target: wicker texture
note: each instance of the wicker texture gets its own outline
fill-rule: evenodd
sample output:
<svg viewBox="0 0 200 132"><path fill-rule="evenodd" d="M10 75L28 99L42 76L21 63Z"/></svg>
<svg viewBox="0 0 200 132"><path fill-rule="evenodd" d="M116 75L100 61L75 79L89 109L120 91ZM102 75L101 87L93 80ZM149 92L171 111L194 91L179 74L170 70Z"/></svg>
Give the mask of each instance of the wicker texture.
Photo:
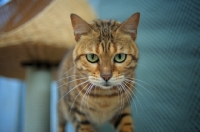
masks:
<svg viewBox="0 0 200 132"><path fill-rule="evenodd" d="M39 14L35 16L25 23L18 27L13 30L4 33L0 35L0 75L17 78L24 79L25 75L25 68L20 65L24 62L31 61L44 61L50 63L55 63L60 61L66 50L74 45L74 39L73 32L70 19L70 13L76 13L87 21L91 21L91 20L95 19L95 14L86 0L54 0L42 10Z"/></svg>

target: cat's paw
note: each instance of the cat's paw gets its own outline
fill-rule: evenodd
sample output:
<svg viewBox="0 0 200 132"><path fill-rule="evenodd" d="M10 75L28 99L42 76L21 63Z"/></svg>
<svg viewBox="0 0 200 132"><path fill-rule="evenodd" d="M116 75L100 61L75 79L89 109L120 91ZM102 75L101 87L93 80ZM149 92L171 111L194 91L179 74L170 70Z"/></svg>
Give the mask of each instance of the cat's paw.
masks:
<svg viewBox="0 0 200 132"><path fill-rule="evenodd" d="M134 132L134 130L132 126L124 124L126 125L122 126L122 128L118 131L121 132Z"/></svg>
<svg viewBox="0 0 200 132"><path fill-rule="evenodd" d="M97 132L93 127L89 126L84 126L80 127L77 131L80 132Z"/></svg>

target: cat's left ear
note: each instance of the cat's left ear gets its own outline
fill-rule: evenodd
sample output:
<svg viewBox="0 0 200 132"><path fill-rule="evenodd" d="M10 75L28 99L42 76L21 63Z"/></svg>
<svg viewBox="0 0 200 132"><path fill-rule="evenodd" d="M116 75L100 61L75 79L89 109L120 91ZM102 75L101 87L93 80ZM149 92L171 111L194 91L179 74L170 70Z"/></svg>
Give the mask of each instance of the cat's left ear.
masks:
<svg viewBox="0 0 200 132"><path fill-rule="evenodd" d="M90 28L88 23L83 20L82 18L75 14L71 14L71 17L70 15L72 25L74 32L75 40L78 42L81 36L82 35L86 34L91 31L91 28Z"/></svg>
<svg viewBox="0 0 200 132"><path fill-rule="evenodd" d="M137 35L137 30L139 23L140 13L136 13L134 14L129 18L121 24L121 26L117 29L120 31L124 33L130 34L133 40L135 40Z"/></svg>

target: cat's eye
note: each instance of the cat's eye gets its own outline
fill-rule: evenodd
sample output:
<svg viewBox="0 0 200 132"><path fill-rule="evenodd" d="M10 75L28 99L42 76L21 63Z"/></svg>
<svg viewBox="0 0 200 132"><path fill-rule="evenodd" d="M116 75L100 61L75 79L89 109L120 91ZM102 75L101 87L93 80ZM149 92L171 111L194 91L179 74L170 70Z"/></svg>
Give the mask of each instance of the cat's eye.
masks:
<svg viewBox="0 0 200 132"><path fill-rule="evenodd" d="M115 55L114 60L115 62L120 63L124 62L126 58L126 54L120 53L122 54L119 54Z"/></svg>
<svg viewBox="0 0 200 132"><path fill-rule="evenodd" d="M89 62L94 63L98 62L99 60L98 56L94 54L86 54L86 57Z"/></svg>

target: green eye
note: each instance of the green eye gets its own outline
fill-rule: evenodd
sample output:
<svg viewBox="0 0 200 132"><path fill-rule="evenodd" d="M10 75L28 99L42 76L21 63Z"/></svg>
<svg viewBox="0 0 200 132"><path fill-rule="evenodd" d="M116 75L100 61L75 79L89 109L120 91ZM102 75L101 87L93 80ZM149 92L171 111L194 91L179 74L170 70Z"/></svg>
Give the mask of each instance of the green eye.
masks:
<svg viewBox="0 0 200 132"><path fill-rule="evenodd" d="M94 54L86 54L86 57L89 62L94 63L98 62L99 60L98 56Z"/></svg>
<svg viewBox="0 0 200 132"><path fill-rule="evenodd" d="M115 55L114 60L115 62L120 63L124 62L126 58L126 54L120 53L122 54L119 54Z"/></svg>

